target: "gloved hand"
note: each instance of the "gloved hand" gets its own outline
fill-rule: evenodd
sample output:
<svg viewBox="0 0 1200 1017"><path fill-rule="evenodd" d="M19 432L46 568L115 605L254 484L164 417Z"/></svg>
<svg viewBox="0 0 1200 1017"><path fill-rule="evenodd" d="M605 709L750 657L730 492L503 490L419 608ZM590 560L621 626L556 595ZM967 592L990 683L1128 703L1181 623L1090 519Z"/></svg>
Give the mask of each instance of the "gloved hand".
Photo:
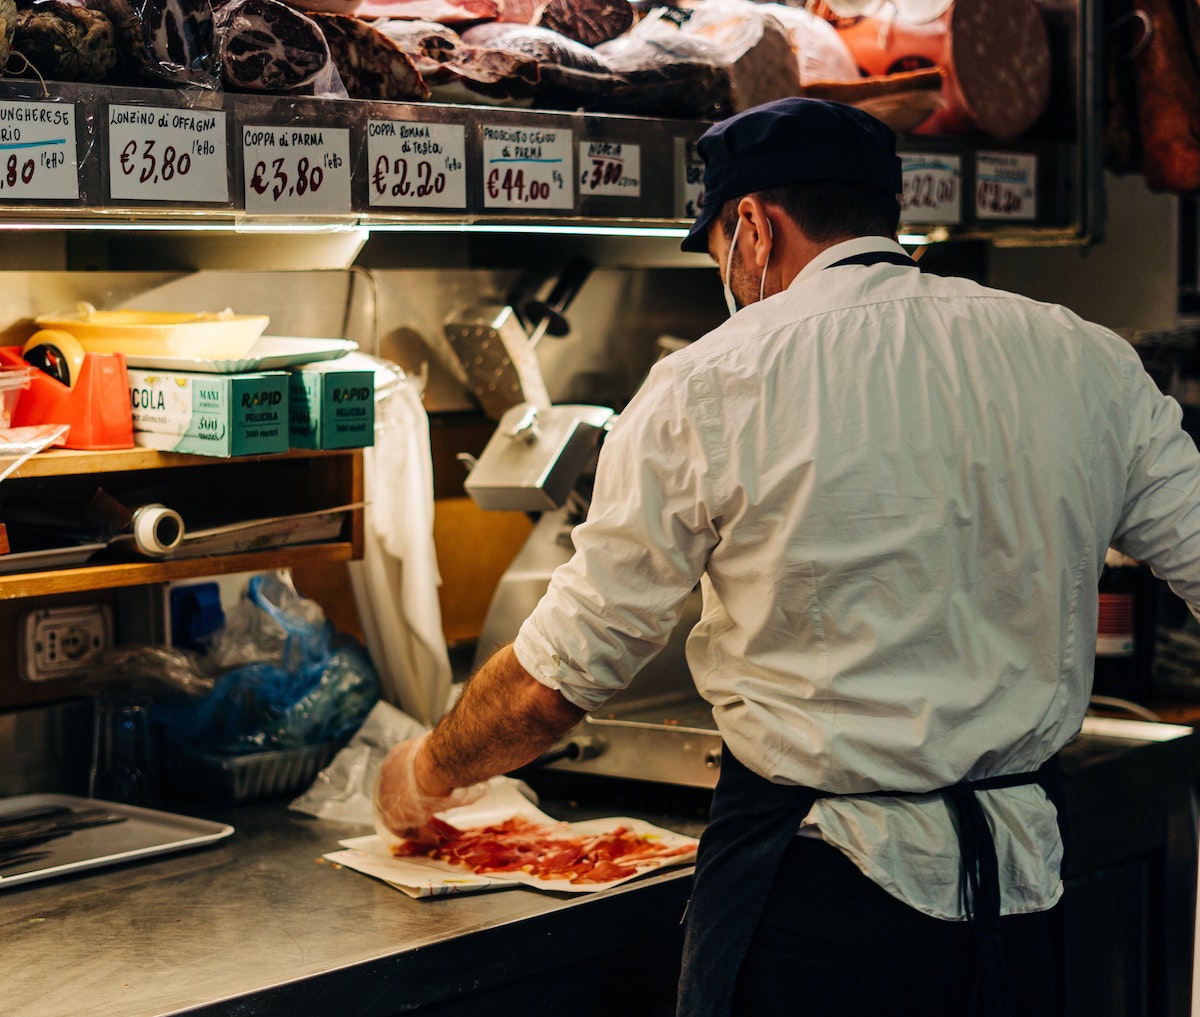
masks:
<svg viewBox="0 0 1200 1017"><path fill-rule="evenodd" d="M400 742L391 749L381 765L375 788L374 805L377 833L386 843L393 844L401 839L427 844L440 844L458 833L450 824L434 819L435 813L469 804L482 796L487 787L486 783L455 789L447 796L428 795L418 784L415 767L416 757L431 733L427 732L418 737Z"/></svg>

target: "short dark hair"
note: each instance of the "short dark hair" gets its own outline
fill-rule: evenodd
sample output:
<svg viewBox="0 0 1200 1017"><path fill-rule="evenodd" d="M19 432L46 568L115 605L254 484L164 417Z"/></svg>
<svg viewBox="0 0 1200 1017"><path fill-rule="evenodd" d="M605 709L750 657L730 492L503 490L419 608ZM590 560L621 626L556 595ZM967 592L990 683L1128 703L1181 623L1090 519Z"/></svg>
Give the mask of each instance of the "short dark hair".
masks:
<svg viewBox="0 0 1200 1017"><path fill-rule="evenodd" d="M875 187L838 181L819 181L790 184L754 192L765 203L778 206L812 242L827 243L858 236L885 236L894 239L899 225L900 205L895 195ZM726 236L731 236L736 223L736 209L740 197L726 202L720 213L721 224Z"/></svg>

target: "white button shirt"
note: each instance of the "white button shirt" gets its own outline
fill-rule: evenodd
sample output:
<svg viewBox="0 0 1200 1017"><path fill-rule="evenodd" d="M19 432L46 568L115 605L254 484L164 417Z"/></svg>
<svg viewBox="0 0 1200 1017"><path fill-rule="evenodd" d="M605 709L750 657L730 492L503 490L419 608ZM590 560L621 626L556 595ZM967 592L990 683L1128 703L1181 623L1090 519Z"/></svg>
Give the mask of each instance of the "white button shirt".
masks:
<svg viewBox="0 0 1200 1017"><path fill-rule="evenodd" d="M926 791L967 779L1034 770L1078 733L1087 706L1095 646L1098 576L1109 544L1151 564L1195 610L1200 601L1200 455L1179 425L1179 406L1158 392L1127 342L1059 307L898 265L827 267L862 251L903 251L888 239L860 238L823 251L784 291L743 309L714 331L656 364L603 445L588 519L574 530L576 554L554 573L548 591L515 639L517 659L534 677L582 708L595 711L665 645L687 594L700 583L704 610L686 645L689 666L729 751L763 778L836 792ZM960 920L958 843L943 799L882 797L820 799L801 829L835 844L882 887L930 916ZM1044 910L1059 898L1061 847L1054 808L1037 785L981 793L996 838L1004 914Z"/></svg>

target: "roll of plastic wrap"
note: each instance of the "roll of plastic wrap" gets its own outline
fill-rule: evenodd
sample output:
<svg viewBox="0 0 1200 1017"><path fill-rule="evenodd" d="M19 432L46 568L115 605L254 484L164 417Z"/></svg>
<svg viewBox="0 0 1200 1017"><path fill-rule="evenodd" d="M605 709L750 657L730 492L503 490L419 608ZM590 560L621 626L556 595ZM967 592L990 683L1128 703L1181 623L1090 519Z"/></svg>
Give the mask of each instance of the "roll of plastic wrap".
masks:
<svg viewBox="0 0 1200 1017"><path fill-rule="evenodd" d="M161 556L168 554L177 548L183 540L184 528L182 517L174 510L160 504L147 504L137 509L133 515L132 532L135 543L139 551L146 555Z"/></svg>

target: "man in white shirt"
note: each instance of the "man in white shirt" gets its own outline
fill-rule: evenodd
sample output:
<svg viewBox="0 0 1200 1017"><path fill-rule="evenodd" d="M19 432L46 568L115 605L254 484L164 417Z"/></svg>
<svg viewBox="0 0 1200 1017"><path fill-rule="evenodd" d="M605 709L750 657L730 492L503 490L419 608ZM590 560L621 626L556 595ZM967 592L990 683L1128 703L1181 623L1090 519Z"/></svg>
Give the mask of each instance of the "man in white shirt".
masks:
<svg viewBox="0 0 1200 1017"><path fill-rule="evenodd" d="M1200 455L1180 426L1180 408L1157 391L1128 343L1062 308L922 271L895 241L901 173L891 130L860 111L836 103L789 98L719 122L698 143L705 165L705 200L684 249L709 251L720 268L732 314L728 322L657 364L604 443L587 520L573 532L576 550L516 637L473 676L456 708L426 737L394 748L382 771L376 802L382 822L399 835L412 832L467 785L527 763L629 681L665 644L688 594L700 584L704 610L688 641L688 661L699 692L710 702L726 749L691 900L678 1012L682 1016L820 1014L1056 1013L1055 905L1061 896L1061 842L1052 792L1054 754L1079 731L1091 690L1099 573L1109 544L1153 567L1195 611L1200 604Z"/></svg>

